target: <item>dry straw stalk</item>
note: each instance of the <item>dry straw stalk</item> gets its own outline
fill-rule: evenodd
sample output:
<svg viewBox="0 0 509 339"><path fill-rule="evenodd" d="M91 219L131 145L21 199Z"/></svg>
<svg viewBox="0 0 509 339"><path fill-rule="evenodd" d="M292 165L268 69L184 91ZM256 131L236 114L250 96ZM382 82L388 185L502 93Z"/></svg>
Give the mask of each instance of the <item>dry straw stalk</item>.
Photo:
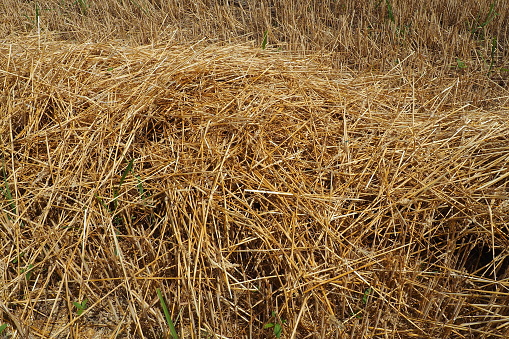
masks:
<svg viewBox="0 0 509 339"><path fill-rule="evenodd" d="M318 66L307 58L298 58L238 45L223 47L213 45L130 47L96 44L42 43L36 38L22 44L3 46L0 77L4 90L1 104L2 208L0 263L3 320L17 336L42 337L159 337L167 331L155 290L163 291L180 337L265 337L271 334L263 325L279 320L285 333L294 337L503 337L508 335L507 283L509 126L502 89L488 80L478 84L494 95L466 103L462 96L474 97L469 80L409 75L401 66L381 75L351 74ZM78 316L76 308L85 298L89 303Z"/></svg>
<svg viewBox="0 0 509 339"><path fill-rule="evenodd" d="M507 77L508 11L506 2L472 1L289 1L250 0L240 1L37 1L4 0L0 6L0 250L0 334L16 338L262 338L273 337L304 338L505 338L509 336L508 280L509 136ZM178 333L169 330L168 313Z"/></svg>

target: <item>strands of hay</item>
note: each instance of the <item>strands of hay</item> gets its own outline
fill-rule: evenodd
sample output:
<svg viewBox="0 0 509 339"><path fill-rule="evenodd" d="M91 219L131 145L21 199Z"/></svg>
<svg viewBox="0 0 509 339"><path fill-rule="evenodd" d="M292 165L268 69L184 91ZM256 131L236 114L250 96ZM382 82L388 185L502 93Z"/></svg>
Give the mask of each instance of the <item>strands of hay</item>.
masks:
<svg viewBox="0 0 509 339"><path fill-rule="evenodd" d="M158 1L152 0L118 1L111 0L89 1L40 0L36 2L23 0L3 0L0 13L0 36L16 40L28 34L53 35L65 40L77 42L106 42L119 39L136 46L172 41L186 42L204 39L214 42L249 43L260 46L266 36L268 46L301 53L320 51L333 54L333 58L322 58L326 62L341 67L347 66L359 70L373 69L387 71L398 61L414 53L406 62L425 70L429 65L439 66L440 76L454 72L463 73L481 69L506 86L508 82L509 38L509 2L488 0L458 0L436 1L407 0L361 1L313 0L304 1L284 0L196 0L190 1L172 0Z"/></svg>
<svg viewBox="0 0 509 339"><path fill-rule="evenodd" d="M0 277L0 312L10 334L40 338L81 337L159 337L168 331L155 289L162 290L180 337L261 338L273 335L266 324L281 324L285 337L392 338L423 337L446 338L500 338L509 336L508 266L509 226L509 122L507 118L507 93L487 78L437 78L404 70L404 63L384 74L354 75L320 67L311 60L236 45L228 47L190 45L129 48L105 44L41 43L29 39L23 44L1 46L0 81L3 85L0 107L1 168ZM80 315L76 304L85 300L89 303Z"/></svg>

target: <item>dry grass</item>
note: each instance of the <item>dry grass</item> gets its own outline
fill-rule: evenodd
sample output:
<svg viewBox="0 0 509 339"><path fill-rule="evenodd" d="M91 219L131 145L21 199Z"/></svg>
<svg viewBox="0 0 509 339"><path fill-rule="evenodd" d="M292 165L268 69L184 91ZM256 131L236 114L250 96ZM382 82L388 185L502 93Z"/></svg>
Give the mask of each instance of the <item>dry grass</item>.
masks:
<svg viewBox="0 0 509 339"><path fill-rule="evenodd" d="M455 71L459 61L465 63L466 70L487 70L487 65L494 61L494 77L507 81L508 71L499 71L508 68L509 2L486 0L389 0L355 1L321 0L302 1L296 0L198 0L193 1L165 0L94 1L90 0L44 0L38 1L4 0L0 7L0 36L17 37L21 34L41 34L50 32L60 39L82 42L90 41L108 43L115 39L121 39L130 44L159 44L174 41L185 43L203 39L214 42L247 42L261 44L265 31L268 31L269 45L287 51L295 51L306 54L310 51L325 53L328 57L322 59L338 67L348 67L359 70L388 71L399 60L406 59L407 64L419 69L428 69L430 65L438 65L439 76ZM498 43L492 54L492 38L497 38Z"/></svg>
<svg viewBox="0 0 509 339"><path fill-rule="evenodd" d="M504 338L509 337L509 143L508 94L501 71L486 77L486 65L481 62L465 69L451 69L449 61L457 51L488 39L471 39L460 43L427 59L418 58L429 46L424 34L410 40L415 50L402 49L399 63L391 62L390 45L377 40L359 40L351 51L339 52L303 22L281 22L269 35L289 51L262 50L241 42L266 27L267 15L295 20L305 8L289 1L287 7L249 0L230 6L196 2L194 6L137 2L157 18L161 6L176 27L176 32L155 19L150 23L125 3L99 2L80 15L79 1L65 13L50 20L50 11L40 18L44 29L23 31L15 13L28 5L9 0L2 5L12 14L10 35L0 47L0 208L0 324L9 324L4 333L15 338L166 338L170 334L155 289L162 290L180 338L274 338L268 323L282 323L284 338ZM319 27L333 1L313 9L308 19ZM361 27L376 19L374 4L355 15ZM502 33L505 14L500 14L485 35ZM138 33L125 41L117 41L129 21ZM194 40L205 32L216 32L218 43ZM429 6L457 8L457 1L440 1ZM355 53L360 53L348 67L335 67ZM225 19L230 15L237 20L249 12L249 16L235 25ZM444 10L442 21L461 19ZM81 315L75 305L87 299L87 307ZM353 29L344 33L345 40L358 36ZM200 25L183 19L186 15L202 20ZM439 31L428 36L432 39L445 36Z"/></svg>

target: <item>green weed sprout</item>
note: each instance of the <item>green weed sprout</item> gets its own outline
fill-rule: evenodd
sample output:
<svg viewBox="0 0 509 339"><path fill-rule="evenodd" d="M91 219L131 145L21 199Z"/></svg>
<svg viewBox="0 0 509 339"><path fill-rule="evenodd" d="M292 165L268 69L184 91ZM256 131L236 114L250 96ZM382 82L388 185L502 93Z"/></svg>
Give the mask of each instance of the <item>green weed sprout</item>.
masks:
<svg viewBox="0 0 509 339"><path fill-rule="evenodd" d="M389 0L386 0L387 11L388 17L391 22L395 23L395 19L393 10L392 5Z"/></svg>
<svg viewBox="0 0 509 339"><path fill-rule="evenodd" d="M114 200L113 198L114 206L114 210L116 210L118 206L117 197L118 199L120 189L124 182L128 173L132 171L133 166L134 162L134 159L131 159L128 165L124 171L123 171L118 188L114 190Z"/></svg>
<svg viewBox="0 0 509 339"><path fill-rule="evenodd" d="M497 49L498 45L497 38L495 37L493 37L491 43L490 61L488 73L488 78L491 74L495 63L495 53Z"/></svg>
<svg viewBox="0 0 509 339"><path fill-rule="evenodd" d="M89 6L86 1L87 0L77 0L73 3L78 5L82 14L86 15L88 11Z"/></svg>
<svg viewBox="0 0 509 339"><path fill-rule="evenodd" d="M369 297L373 290L371 289L373 288L370 288L366 289L363 295L362 299L362 303L365 305L366 305L369 299Z"/></svg>
<svg viewBox="0 0 509 339"><path fill-rule="evenodd" d="M278 318L275 312L273 310L272 315L273 319L274 317L274 322L271 322L264 325L263 328L266 329L272 328L273 329L273 333L276 338L280 338L282 334L283 326L286 322L286 320L284 320L278 321Z"/></svg>
<svg viewBox="0 0 509 339"><path fill-rule="evenodd" d="M25 277L27 281L30 281L31 275L32 277L32 272L33 264L29 264L27 268L25 269L21 269L21 273L25 273Z"/></svg>
<svg viewBox="0 0 509 339"><path fill-rule="evenodd" d="M84 299L81 303L77 302L73 302L74 307L75 306L77 310L76 312L79 317L85 310L86 310L87 306L88 299Z"/></svg>
<svg viewBox="0 0 509 339"><path fill-rule="evenodd" d="M117 187L113 189L113 207L111 208L96 194L95 196L101 205L112 214L117 210L118 206L118 198L120 194L120 190L129 172L132 172L133 167L134 163L134 159L131 159L127 166L123 172L119 183ZM121 223L120 218L115 214L113 222L117 225ZM140 192L140 187L142 188L141 181L138 184L138 189Z"/></svg>
<svg viewBox="0 0 509 339"><path fill-rule="evenodd" d="M479 39L484 39L484 28L500 13L497 13L495 9L496 1L490 4L490 7L488 12L486 16L485 16L483 20L480 15L478 15L474 22L470 25L470 31L472 35Z"/></svg>
<svg viewBox="0 0 509 339"><path fill-rule="evenodd" d="M265 30L263 40L261 46L262 49L266 49L266 48L268 41L268 30Z"/></svg>
<svg viewBox="0 0 509 339"><path fill-rule="evenodd" d="M170 330L170 333L173 339L178 339L178 335L176 331L175 327L170 315L166 304L162 294L159 288L157 288L156 291L162 308L165 315L166 321L168 326Z"/></svg>
<svg viewBox="0 0 509 339"><path fill-rule="evenodd" d="M457 66L458 69L463 69L467 68L467 67L465 63L465 62L458 58L456 58Z"/></svg>

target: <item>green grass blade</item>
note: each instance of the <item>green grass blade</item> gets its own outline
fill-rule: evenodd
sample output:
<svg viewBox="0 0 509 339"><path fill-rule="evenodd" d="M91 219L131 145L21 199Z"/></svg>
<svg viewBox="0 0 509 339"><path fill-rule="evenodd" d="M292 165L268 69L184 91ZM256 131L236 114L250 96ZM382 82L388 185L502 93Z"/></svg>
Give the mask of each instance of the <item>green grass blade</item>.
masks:
<svg viewBox="0 0 509 339"><path fill-rule="evenodd" d="M266 48L268 41L268 31L267 29L264 33L264 36L261 46L262 49L266 49Z"/></svg>
<svg viewBox="0 0 509 339"><path fill-rule="evenodd" d="M495 55L498 45L497 38L495 37L493 37L491 43L491 44L490 63L488 72L488 76L490 76L493 70L493 69L495 62Z"/></svg>
<svg viewBox="0 0 509 339"><path fill-rule="evenodd" d="M82 14L86 15L88 11L89 6L85 0L78 0L74 2L78 4Z"/></svg>
<svg viewBox="0 0 509 339"><path fill-rule="evenodd" d="M395 19L393 10L392 5L389 0L386 0L387 10L388 14L388 18L394 23L395 23Z"/></svg>
<svg viewBox="0 0 509 339"><path fill-rule="evenodd" d="M495 9L496 2L494 2L490 4L490 8L485 20L481 25L481 27L484 27L488 25L499 13L496 12Z"/></svg>
<svg viewBox="0 0 509 339"><path fill-rule="evenodd" d="M370 295L372 291L372 288L367 288L369 289L366 289L363 295L362 299L362 303L366 305L368 301Z"/></svg>
<svg viewBox="0 0 509 339"><path fill-rule="evenodd" d="M128 173L132 171L134 160L135 159L131 159L128 165L124 171L123 171L120 182L118 187L120 190L120 188L124 182L126 177Z"/></svg>
<svg viewBox="0 0 509 339"><path fill-rule="evenodd" d="M161 306L165 315L166 320L170 330L170 333L173 339L178 339L178 335L175 328L172 320L165 302L161 292L159 288L156 289L161 305Z"/></svg>
<svg viewBox="0 0 509 339"><path fill-rule="evenodd" d="M143 183L139 175L135 175L135 176L137 180L137 188L141 198L144 199L146 198L145 194L145 190L143 186Z"/></svg>
<svg viewBox="0 0 509 339"><path fill-rule="evenodd" d="M9 203L10 211L16 214L16 205L15 205L12 193L8 184L7 181L4 181L4 186L3 193L4 191L4 196L8 202Z"/></svg>
<svg viewBox="0 0 509 339"><path fill-rule="evenodd" d="M125 181L126 178L128 173L132 171L133 166L134 162L134 159L131 159L128 165L124 171L123 170L122 175L118 186L117 189L114 189L113 194L113 202L114 206L113 210L116 210L118 206L117 198L118 198L121 187Z"/></svg>
<svg viewBox="0 0 509 339"><path fill-rule="evenodd" d="M98 196L98 194L95 194L95 196L99 203L110 213L112 212L107 204L105 203L104 202L101 198L101 197Z"/></svg>

